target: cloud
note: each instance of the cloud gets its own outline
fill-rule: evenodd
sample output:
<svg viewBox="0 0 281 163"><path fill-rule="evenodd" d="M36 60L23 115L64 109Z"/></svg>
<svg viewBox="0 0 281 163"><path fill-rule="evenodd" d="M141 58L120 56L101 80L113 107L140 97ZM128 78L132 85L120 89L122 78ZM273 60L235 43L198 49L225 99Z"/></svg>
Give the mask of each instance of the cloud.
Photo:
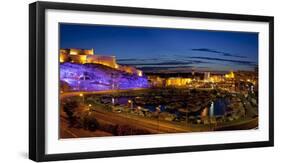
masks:
<svg viewBox="0 0 281 163"><path fill-rule="evenodd" d="M117 59L118 62L134 62L139 61L143 62L146 61L150 61L155 60L156 61L160 59L156 58L148 58L144 59L138 58L139 59L131 58L120 58L122 59Z"/></svg>
<svg viewBox="0 0 281 163"><path fill-rule="evenodd" d="M229 53L225 52L212 49L204 48L195 48L190 50L195 51L197 51L206 52L220 54L224 56L231 57L244 58L248 58L246 56L242 56Z"/></svg>
<svg viewBox="0 0 281 163"><path fill-rule="evenodd" d="M134 66L138 68L141 67L173 67L188 66L197 64L212 64L209 62L200 60L192 59L191 59L186 56L181 58L177 57L174 59L169 59L160 57L158 58L143 58L145 59L139 58L140 59L132 58L128 58L118 59L117 62L118 63L122 65L125 65Z"/></svg>
<svg viewBox="0 0 281 163"><path fill-rule="evenodd" d="M238 64L247 65L253 65L257 63L249 61L237 60L226 59L218 58L204 57L191 57L189 58L198 59L202 59L212 61L221 61L234 63Z"/></svg>
<svg viewBox="0 0 281 163"><path fill-rule="evenodd" d="M189 72L193 66L188 66L172 67L167 66L163 67L144 67L138 68L145 72L166 72L164 73L170 72L168 73L175 72Z"/></svg>
<svg viewBox="0 0 281 163"><path fill-rule="evenodd" d="M133 66L153 66L168 65L175 65L173 66L182 65L198 64L201 63L208 63L204 61L193 60L189 60L191 61L170 61L154 62L144 62L124 63L122 64L125 64Z"/></svg>

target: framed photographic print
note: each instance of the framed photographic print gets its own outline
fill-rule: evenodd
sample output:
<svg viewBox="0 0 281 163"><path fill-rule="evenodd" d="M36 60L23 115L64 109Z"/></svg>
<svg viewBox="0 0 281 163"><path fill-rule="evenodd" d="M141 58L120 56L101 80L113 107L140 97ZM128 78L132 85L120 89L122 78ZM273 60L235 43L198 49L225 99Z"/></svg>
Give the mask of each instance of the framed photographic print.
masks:
<svg viewBox="0 0 281 163"><path fill-rule="evenodd" d="M229 14L171 10L63 3L47 2L36 2L29 5L30 24L29 29L30 70L29 93L30 104L29 117L29 158L35 161L45 161L137 155L229 149L273 146L273 39L273 17L267 16Z"/></svg>

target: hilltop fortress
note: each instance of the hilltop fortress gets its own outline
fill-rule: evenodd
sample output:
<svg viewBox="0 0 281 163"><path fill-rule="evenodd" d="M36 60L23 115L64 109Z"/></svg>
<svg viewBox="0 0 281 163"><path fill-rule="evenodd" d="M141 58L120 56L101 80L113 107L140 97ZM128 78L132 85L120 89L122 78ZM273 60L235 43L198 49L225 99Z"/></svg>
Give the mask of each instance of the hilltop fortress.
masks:
<svg viewBox="0 0 281 163"><path fill-rule="evenodd" d="M137 74L138 76L142 76L143 74L143 72L131 66L129 66L121 65L117 64L115 56L96 55L94 52L94 49L77 49L72 48L68 49L60 49L60 63L69 62L83 64L88 63L99 64L110 67L114 69L115 69L126 72L130 74Z"/></svg>

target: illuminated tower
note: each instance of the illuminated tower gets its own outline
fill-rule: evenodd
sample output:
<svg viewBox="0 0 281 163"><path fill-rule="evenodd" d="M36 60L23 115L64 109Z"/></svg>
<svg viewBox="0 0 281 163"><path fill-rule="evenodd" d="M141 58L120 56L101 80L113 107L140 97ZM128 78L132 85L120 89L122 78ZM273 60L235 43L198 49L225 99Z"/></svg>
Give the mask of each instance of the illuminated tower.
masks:
<svg viewBox="0 0 281 163"><path fill-rule="evenodd" d="M207 81L209 80L210 76L210 72L205 72L204 75L204 80Z"/></svg>

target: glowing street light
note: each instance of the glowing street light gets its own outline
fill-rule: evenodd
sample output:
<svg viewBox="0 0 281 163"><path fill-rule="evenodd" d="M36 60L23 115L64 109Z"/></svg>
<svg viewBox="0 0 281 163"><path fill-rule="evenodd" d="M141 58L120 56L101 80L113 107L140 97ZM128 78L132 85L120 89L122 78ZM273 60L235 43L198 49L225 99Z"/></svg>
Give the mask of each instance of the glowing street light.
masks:
<svg viewBox="0 0 281 163"><path fill-rule="evenodd" d="M133 109L133 104L132 100L128 100L129 105L130 103L130 108Z"/></svg>
<svg viewBox="0 0 281 163"><path fill-rule="evenodd" d="M95 110L92 108L92 104L89 104L88 106L88 110L91 111Z"/></svg>
<svg viewBox="0 0 281 163"><path fill-rule="evenodd" d="M81 92L79 95L81 98L82 96L83 105L84 103L85 99L84 101L84 96Z"/></svg>
<svg viewBox="0 0 281 163"><path fill-rule="evenodd" d="M138 71L137 75L138 73L138 76L142 77L140 76L144 76L143 75L142 71Z"/></svg>

